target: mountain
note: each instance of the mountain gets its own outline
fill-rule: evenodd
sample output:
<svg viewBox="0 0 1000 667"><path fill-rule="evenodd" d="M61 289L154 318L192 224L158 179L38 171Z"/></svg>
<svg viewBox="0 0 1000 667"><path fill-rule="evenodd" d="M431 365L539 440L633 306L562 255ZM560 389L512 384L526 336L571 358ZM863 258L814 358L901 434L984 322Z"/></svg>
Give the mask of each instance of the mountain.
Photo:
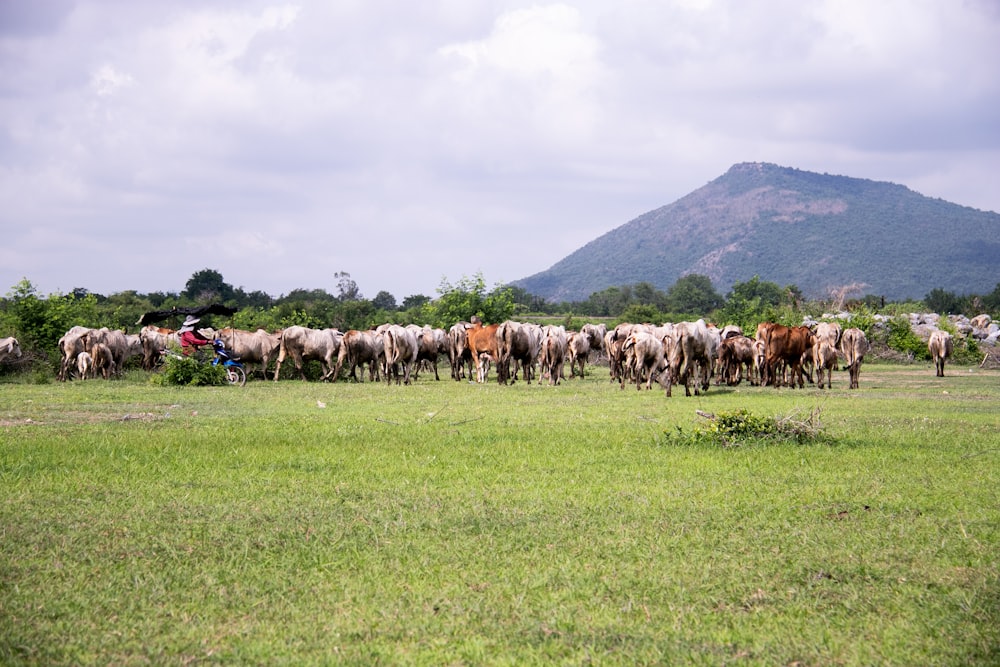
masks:
<svg viewBox="0 0 1000 667"><path fill-rule="evenodd" d="M734 283L758 277L782 285L796 284L808 298L827 297L831 287L863 282L861 293L880 295L892 300L921 298L935 287L960 294L989 293L1000 280L1000 214L982 211L924 196L898 184L810 172L766 163L738 163L725 174L671 204L648 212L592 241L544 271L511 283L550 301L579 301L609 287L647 282L662 290L671 286L681 276L692 273L708 275L719 293L725 294Z"/></svg>

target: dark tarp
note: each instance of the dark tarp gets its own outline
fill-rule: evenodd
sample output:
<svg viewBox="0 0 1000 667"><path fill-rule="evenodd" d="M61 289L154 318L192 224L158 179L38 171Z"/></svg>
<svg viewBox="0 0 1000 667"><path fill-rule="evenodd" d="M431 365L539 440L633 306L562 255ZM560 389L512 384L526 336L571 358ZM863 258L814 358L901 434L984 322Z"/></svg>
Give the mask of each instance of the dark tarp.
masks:
<svg viewBox="0 0 1000 667"><path fill-rule="evenodd" d="M199 317L212 314L218 315L231 316L240 309L233 308L220 304L210 304L212 305L193 307L175 307L169 310L155 311L151 311L143 314L138 321L137 324L141 326L157 323L167 320L174 317L190 316Z"/></svg>

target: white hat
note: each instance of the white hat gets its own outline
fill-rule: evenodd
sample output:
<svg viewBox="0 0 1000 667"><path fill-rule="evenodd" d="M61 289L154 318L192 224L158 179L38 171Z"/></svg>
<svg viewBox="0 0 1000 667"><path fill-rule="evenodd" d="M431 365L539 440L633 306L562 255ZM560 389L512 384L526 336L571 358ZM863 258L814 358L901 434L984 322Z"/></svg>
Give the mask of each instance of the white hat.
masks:
<svg viewBox="0 0 1000 667"><path fill-rule="evenodd" d="M189 315L184 321L182 326L189 326L200 322L200 318Z"/></svg>

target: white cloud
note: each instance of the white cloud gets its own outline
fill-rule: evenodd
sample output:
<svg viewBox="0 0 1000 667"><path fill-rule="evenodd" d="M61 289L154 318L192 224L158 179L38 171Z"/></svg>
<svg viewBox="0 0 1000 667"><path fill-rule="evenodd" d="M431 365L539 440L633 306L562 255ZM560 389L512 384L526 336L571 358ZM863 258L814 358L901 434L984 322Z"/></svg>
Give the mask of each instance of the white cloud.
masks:
<svg viewBox="0 0 1000 667"><path fill-rule="evenodd" d="M37 9L18 9L0 29L0 193L5 200L0 222L7 244L0 259L0 281L12 285L24 275L46 290L84 286L99 292L179 290L194 271L214 267L232 283L277 294L299 287L332 289L333 272L348 270L364 293L432 294L442 278L483 272L489 284L541 271L593 238L655 207L672 202L743 160L765 160L810 170L890 180L960 203L998 211L1000 196L990 180L1000 167L1000 86L994 63L1000 60L1000 15L990 3L915 0L746 3L738 0L528 2L433 0L429 3L281 1L114 3L81 0ZM81 244L102 261L79 262Z"/></svg>

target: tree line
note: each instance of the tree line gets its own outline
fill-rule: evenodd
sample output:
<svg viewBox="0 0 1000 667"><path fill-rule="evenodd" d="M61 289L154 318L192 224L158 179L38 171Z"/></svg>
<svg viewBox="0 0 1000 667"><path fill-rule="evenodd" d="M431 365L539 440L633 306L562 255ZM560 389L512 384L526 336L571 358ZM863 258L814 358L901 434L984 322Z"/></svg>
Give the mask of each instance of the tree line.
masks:
<svg viewBox="0 0 1000 667"><path fill-rule="evenodd" d="M854 296L861 286L845 286L832 292L828 300L807 300L795 285L782 286L758 277L735 283L725 295L720 294L706 275L688 274L663 291L646 282L612 287L594 293L584 301L553 303L515 286L499 284L488 287L481 273L452 282L442 278L436 297L420 294L407 296L399 304L391 293L381 291L369 300L346 271L333 274L333 289L297 289L278 297L229 285L218 271L206 268L193 274L180 292L120 292L102 296L79 287L66 294L40 295L28 279L21 280L0 302L0 337L16 336L23 349L43 358L58 359L57 340L74 325L138 331L137 321L146 312L218 303L240 309L230 318L208 325L276 331L295 324L312 328L367 329L386 322L423 324L445 328L476 315L488 323L513 318L563 324L572 329L587 321L602 320L613 326L619 322L673 322L704 317L718 323L737 324L750 334L761 320L797 325L806 316L818 317L827 312L845 309L892 315L921 311L973 315L984 312L1000 319L1000 282L989 295L961 295L933 288L921 301L889 302L875 295ZM178 322L164 322L164 326L179 327Z"/></svg>

